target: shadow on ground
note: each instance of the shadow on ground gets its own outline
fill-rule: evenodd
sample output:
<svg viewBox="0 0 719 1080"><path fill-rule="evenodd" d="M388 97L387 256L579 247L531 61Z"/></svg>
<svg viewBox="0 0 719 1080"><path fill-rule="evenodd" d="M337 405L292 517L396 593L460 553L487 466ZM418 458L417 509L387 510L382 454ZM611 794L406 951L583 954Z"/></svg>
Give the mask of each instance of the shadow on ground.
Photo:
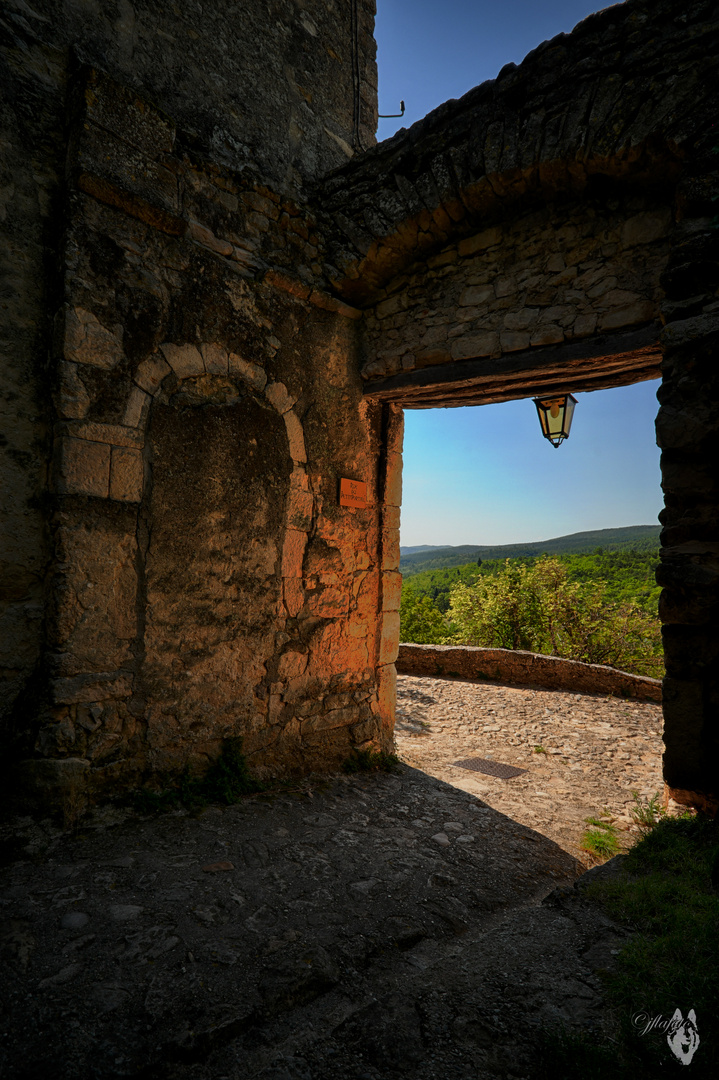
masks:
<svg viewBox="0 0 719 1080"><path fill-rule="evenodd" d="M562 1022L585 1029L597 1023L601 989L595 970L607 964L623 932L564 889L542 902L558 886L571 886L583 867L559 846L472 796L403 765L397 773L309 779L298 791L253 796L234 806L145 818L126 810L97 810L72 835L26 819L14 823L24 851L2 871L2 956L9 977L2 988L2 1077L21 1080L132 1077L174 1080L370 1080L406 1076L419 1080L531 1076L533 1039L538 1026Z"/></svg>

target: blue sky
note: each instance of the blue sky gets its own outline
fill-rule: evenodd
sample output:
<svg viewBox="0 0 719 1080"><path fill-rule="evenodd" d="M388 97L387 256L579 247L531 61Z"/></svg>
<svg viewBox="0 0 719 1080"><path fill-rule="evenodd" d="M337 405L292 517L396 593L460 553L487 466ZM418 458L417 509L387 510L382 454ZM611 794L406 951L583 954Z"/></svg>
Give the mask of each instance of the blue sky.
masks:
<svg viewBox="0 0 719 1080"><path fill-rule="evenodd" d="M406 411L403 505L401 527L401 544L493 544L544 539L582 530L655 523L663 505L654 430L657 382L648 382L614 390L579 395L570 439L556 450L541 436L535 408L530 399L477 408ZM587 15L607 5L582 0L376 0L380 113L398 113L400 99L406 102L405 118L379 121L378 139L388 138L400 127L410 125L447 99L458 97L486 79L493 78L507 62L517 62L544 40L571 29Z"/></svg>

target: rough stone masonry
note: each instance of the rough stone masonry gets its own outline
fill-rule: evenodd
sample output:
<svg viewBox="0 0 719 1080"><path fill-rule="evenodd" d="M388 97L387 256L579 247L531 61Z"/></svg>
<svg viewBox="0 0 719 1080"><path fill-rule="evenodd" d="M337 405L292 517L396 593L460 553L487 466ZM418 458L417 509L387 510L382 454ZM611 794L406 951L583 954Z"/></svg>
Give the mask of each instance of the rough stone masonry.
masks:
<svg viewBox="0 0 719 1080"><path fill-rule="evenodd" d="M274 774L336 766L353 747L391 746L399 623L398 539L403 408L477 404L557 390L589 390L663 375L658 430L665 497L662 574L667 674L663 690L666 780L677 800L714 809L719 789L718 700L717 347L719 328L717 249L717 11L712 1L634 0L606 9L392 139L374 147L377 108L373 0L290 0L213 8L193 0L98 3L7 0L2 13L2 286L3 532L0 571L3 760L23 796L48 805L83 792L99 797L208 764L229 737L242 736L253 769ZM367 484L367 506L339 505L342 478Z"/></svg>

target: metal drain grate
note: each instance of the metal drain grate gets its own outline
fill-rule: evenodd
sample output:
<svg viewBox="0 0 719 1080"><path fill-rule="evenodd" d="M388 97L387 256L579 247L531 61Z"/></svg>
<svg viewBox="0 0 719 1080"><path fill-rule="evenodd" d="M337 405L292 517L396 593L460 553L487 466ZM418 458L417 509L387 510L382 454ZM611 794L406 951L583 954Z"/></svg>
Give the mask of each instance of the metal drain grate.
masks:
<svg viewBox="0 0 719 1080"><path fill-rule="evenodd" d="M479 772L489 775L505 779L511 778L526 773L528 770L507 765L490 760L481 758L471 758L452 763L457 767Z"/></svg>

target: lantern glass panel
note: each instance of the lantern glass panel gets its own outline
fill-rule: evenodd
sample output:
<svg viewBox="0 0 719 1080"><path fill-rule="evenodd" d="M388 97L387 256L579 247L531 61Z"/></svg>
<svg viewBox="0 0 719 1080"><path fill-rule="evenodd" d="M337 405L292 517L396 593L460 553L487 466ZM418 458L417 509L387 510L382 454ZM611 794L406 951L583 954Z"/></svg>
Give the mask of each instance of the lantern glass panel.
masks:
<svg viewBox="0 0 719 1080"><path fill-rule="evenodd" d="M556 448L569 436L576 400L572 394L542 399L534 399L537 409L543 434Z"/></svg>

